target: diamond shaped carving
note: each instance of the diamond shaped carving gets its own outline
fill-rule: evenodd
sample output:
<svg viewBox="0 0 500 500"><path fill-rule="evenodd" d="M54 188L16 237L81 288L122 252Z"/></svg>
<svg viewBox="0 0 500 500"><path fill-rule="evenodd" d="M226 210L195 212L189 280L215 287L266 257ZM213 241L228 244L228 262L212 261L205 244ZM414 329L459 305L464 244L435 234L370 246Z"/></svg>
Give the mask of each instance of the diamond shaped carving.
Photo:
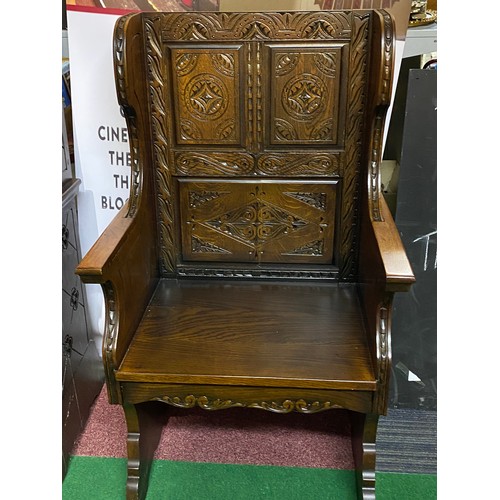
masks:
<svg viewBox="0 0 500 500"><path fill-rule="evenodd" d="M205 224L218 231L229 235L253 246L257 246L265 242L270 239L292 232L306 226L308 222L282 208L277 207L262 200L258 199L256 201L239 207L216 218L205 221Z"/></svg>
<svg viewBox="0 0 500 500"><path fill-rule="evenodd" d="M185 93L185 103L191 113L195 115L199 118L212 120L218 118L223 115L226 110L228 97L224 84L219 78L209 74L200 74L193 78L188 84Z"/></svg>
<svg viewBox="0 0 500 500"><path fill-rule="evenodd" d="M303 119L311 119L316 112L322 108L326 97L327 90L325 85L320 78L310 74L302 74L292 79L283 89L282 102L284 107L287 112L296 118Z"/></svg>

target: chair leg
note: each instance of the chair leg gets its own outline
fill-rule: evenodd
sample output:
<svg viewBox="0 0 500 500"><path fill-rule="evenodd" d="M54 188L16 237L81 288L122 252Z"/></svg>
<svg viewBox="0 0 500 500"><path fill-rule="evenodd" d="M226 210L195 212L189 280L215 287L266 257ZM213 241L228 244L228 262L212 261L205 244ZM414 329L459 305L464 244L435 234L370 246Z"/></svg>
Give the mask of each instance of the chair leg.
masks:
<svg viewBox="0 0 500 500"><path fill-rule="evenodd" d="M352 438L352 444L353 454L356 470L356 476L358 495L358 500L375 500L375 476L376 454L376 437L379 414L366 414L355 412L351 412Z"/></svg>
<svg viewBox="0 0 500 500"><path fill-rule="evenodd" d="M128 456L127 471L126 500L144 500L147 492L150 470L154 455L161 436L162 428L165 422L165 414L160 412L157 405L149 403L142 403L138 404L125 404L123 405L127 426L127 450Z"/></svg>

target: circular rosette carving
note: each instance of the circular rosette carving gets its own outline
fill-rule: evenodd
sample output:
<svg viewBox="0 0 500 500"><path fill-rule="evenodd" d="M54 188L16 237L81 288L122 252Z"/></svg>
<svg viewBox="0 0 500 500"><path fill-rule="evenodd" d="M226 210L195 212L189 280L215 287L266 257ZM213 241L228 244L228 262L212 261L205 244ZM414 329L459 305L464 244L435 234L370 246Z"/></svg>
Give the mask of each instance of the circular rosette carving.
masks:
<svg viewBox="0 0 500 500"><path fill-rule="evenodd" d="M309 74L302 74L293 78L285 85L282 95L282 103L285 110L292 116L300 120L308 120L313 118L315 113L323 107L327 97L327 89L325 84L319 77Z"/></svg>
<svg viewBox="0 0 500 500"><path fill-rule="evenodd" d="M228 101L228 92L223 82L218 78L209 74L200 74L190 80L186 87L184 98L186 106L191 113L201 119L206 120L206 119L213 120L222 116L226 110Z"/></svg>

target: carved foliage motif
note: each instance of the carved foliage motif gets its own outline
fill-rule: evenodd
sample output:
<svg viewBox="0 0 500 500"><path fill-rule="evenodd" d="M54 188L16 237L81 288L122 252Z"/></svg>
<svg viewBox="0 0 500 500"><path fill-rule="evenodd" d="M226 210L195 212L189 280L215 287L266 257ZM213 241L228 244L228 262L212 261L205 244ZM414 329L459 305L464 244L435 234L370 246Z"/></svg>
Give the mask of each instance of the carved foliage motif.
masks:
<svg viewBox="0 0 500 500"><path fill-rule="evenodd" d="M357 250L356 229L358 222L355 201L359 195L360 155L360 140L363 130L363 112L365 100L366 64L369 21L369 15L363 14L354 14L353 39L351 46L349 81L353 83L349 91L348 114L350 118L348 124L346 142L346 162L343 185L343 201L341 215L341 221L342 227L340 247L341 259L341 278L345 280L352 279L355 271Z"/></svg>
<svg viewBox="0 0 500 500"><path fill-rule="evenodd" d="M230 53L226 54L223 53L211 54L212 61L215 69L222 74L227 76L234 77L235 73L235 64L234 55Z"/></svg>
<svg viewBox="0 0 500 500"><path fill-rule="evenodd" d="M308 402L303 399L294 400L288 399L280 401L237 401L229 399L225 400L221 399L212 399L206 396L201 396L189 395L184 397L165 395L166 396L151 398L155 401L160 401L179 408L192 408L196 406L208 410L217 410L235 407L241 407L261 409L277 413L285 413L296 412L310 414L334 408L340 408L340 406L326 400Z"/></svg>
<svg viewBox="0 0 500 500"><path fill-rule="evenodd" d="M337 54L329 52L322 52L314 56L314 61L318 69L326 75L334 77L336 75L337 67Z"/></svg>
<svg viewBox="0 0 500 500"><path fill-rule="evenodd" d="M300 12L251 14L245 13L224 13L220 14L207 12L208 13L191 13L173 14L162 24L162 36L165 41L174 40L225 40L312 39L349 38L351 29L351 18L349 12L332 12L304 13Z"/></svg>
<svg viewBox="0 0 500 500"><path fill-rule="evenodd" d="M156 171L158 187L158 205L159 211L161 243L160 242L161 263L163 272L172 273L175 267L174 224L174 219L172 173L167 158L168 132L166 128L166 118L169 112L165 106L168 101L165 82L166 66L158 35L158 25L162 19L159 15L154 17L145 19L145 31L147 39L146 49L147 53L147 66L149 81L149 88L152 107L151 118L154 143L154 153L157 166Z"/></svg>

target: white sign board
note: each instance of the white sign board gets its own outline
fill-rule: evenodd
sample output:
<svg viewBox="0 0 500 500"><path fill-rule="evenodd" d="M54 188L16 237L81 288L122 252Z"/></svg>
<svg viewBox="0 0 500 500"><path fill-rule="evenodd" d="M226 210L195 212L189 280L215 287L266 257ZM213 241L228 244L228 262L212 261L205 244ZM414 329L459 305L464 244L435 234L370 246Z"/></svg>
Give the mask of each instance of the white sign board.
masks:
<svg viewBox="0 0 500 500"><path fill-rule="evenodd" d="M107 13L93 13L68 10L68 37L71 80L71 92L74 134L76 175L82 182L78 196L80 239L83 255L87 252L129 197L130 170L130 158L127 129L117 101L114 79L112 38L115 22L119 16ZM102 333L104 325L104 305L102 293L98 285L86 286L89 316L93 332Z"/></svg>
<svg viewBox="0 0 500 500"><path fill-rule="evenodd" d="M69 50L73 120L74 126L76 175L83 181L79 201L79 210L83 229L90 214L95 211L95 228L88 227L88 234L81 234L82 249L84 253L109 223L123 205L129 194L130 170L130 158L127 129L117 101L114 79L112 37L117 15L68 11ZM93 228L95 233L91 234Z"/></svg>

